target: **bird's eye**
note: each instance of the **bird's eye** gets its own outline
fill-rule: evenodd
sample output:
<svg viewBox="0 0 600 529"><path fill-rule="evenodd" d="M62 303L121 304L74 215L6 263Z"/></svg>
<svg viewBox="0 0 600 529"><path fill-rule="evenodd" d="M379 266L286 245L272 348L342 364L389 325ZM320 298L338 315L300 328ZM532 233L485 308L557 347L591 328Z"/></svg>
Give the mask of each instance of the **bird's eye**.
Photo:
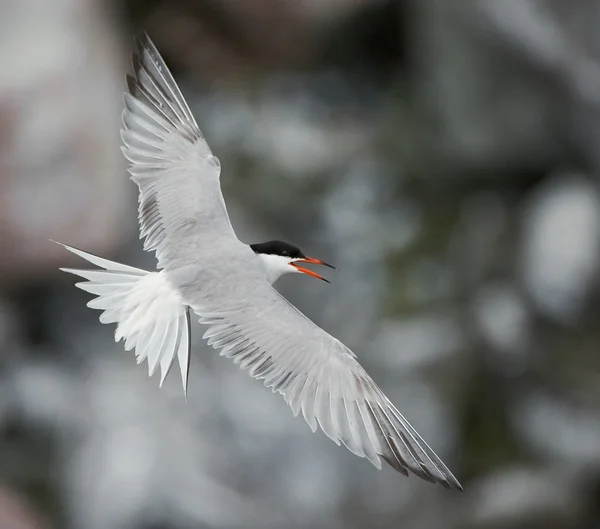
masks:
<svg viewBox="0 0 600 529"><path fill-rule="evenodd" d="M289 257L289 253L286 251L284 251L283 250L282 255L287 257L288 255Z"/></svg>

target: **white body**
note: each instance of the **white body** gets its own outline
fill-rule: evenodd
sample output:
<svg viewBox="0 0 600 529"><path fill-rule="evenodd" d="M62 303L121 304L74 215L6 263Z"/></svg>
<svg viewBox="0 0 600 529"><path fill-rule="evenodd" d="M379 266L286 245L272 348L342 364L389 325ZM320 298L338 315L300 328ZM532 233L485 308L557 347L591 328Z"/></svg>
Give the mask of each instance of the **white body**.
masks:
<svg viewBox="0 0 600 529"><path fill-rule="evenodd" d="M297 272L285 257L258 256L235 236L220 189L220 162L212 154L176 84L153 44L146 36L138 46L138 56L134 56L135 79L130 81L123 114L123 152L130 163L129 170L140 191L139 222L145 250L156 252L160 272L146 272L102 259L70 247L66 247L102 270L67 270L89 280L77 285L99 297L88 304L103 311L101 322L117 324L115 339L124 339L126 348L134 348L139 362L147 358L151 374L160 365L162 383L175 357L179 360L183 383L186 388L189 359L189 311L193 311L201 323L209 326L203 336L215 348L284 397L295 415L301 412L313 431L319 426L330 438L380 468L382 458L402 474L412 473L450 488L460 488L458 481L371 379L348 348L313 323L274 290L270 285L286 272Z"/></svg>

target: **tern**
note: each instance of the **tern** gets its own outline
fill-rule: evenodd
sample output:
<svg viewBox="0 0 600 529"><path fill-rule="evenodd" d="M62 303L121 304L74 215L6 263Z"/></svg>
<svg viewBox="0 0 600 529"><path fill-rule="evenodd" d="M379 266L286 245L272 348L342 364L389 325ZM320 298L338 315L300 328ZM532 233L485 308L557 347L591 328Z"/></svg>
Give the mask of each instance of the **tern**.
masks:
<svg viewBox="0 0 600 529"><path fill-rule="evenodd" d="M249 245L239 241L230 222L220 186L220 162L212 153L174 79L148 35L138 36L132 59L134 76L127 76L128 91L124 95L121 136L131 178L139 188L139 223L145 251L156 252L157 271L147 271L104 259L65 244L65 248L98 268L92 269L60 269L86 279L75 286L96 296L86 305L103 311L99 318L102 324L116 323L115 342L124 341L125 350L134 350L138 364L147 359L150 377L160 367L160 386L177 357L184 389L187 393L190 352L190 313L208 328L203 336L212 347L284 398L296 416L301 412L314 433L318 425L329 438L381 469L381 459L406 476L411 472L425 480L462 491L460 483L360 365L354 352L311 321L271 286L284 274L299 273L326 280L302 264L332 266L317 258L307 256L298 247L278 240Z"/></svg>

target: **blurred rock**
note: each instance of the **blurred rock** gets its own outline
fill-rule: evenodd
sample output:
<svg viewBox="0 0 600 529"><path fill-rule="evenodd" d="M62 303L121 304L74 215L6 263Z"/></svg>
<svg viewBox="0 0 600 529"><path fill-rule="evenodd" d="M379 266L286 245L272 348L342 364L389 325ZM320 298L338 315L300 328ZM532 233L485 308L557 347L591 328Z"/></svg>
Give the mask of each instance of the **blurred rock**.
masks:
<svg viewBox="0 0 600 529"><path fill-rule="evenodd" d="M4 3L0 9L3 30L0 34L0 68L3 73L0 86L0 193L3 198L0 208L0 235L4 250L0 259L0 275L4 284L14 287L20 282L49 273L59 261L65 263L64 253L47 239L60 239L75 245L85 245L87 250L100 251L115 247L129 231L122 226L123 205L128 202L130 189L118 147L119 137L120 89L123 84L114 32L110 28L101 3L66 0L51 5L34 0L25 0L18 4Z"/></svg>

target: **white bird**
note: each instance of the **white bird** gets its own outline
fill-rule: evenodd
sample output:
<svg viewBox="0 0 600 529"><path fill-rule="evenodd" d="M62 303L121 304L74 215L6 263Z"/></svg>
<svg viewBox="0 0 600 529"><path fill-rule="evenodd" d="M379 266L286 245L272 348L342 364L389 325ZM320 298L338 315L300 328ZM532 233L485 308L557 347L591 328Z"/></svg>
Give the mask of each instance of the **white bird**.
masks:
<svg viewBox="0 0 600 529"><path fill-rule="evenodd" d="M211 346L283 397L295 415L302 414L314 433L318 424L327 436L380 469L381 458L405 476L410 471L426 480L459 490L463 489L456 478L358 363L355 353L304 316L271 286L280 276L289 273L303 273L324 280L320 275L299 265L303 263L331 265L307 256L295 246L277 240L251 246L240 241L232 228L220 188L220 161L213 155L175 81L151 40L145 35L136 41L137 52L133 56L134 77L128 76L128 93L124 94L122 150L129 163L128 171L139 188L140 238L144 238L144 250L156 252L158 271L150 272L113 262L63 244L67 249L100 268L91 270L61 269L88 280L75 285L96 296L87 306L101 310L100 323L116 323L115 341L124 340L126 350L134 349L138 363L147 359L151 376L160 365L161 386L176 356L179 364L185 392L187 387L190 352L190 311L208 328L203 336Z"/></svg>

